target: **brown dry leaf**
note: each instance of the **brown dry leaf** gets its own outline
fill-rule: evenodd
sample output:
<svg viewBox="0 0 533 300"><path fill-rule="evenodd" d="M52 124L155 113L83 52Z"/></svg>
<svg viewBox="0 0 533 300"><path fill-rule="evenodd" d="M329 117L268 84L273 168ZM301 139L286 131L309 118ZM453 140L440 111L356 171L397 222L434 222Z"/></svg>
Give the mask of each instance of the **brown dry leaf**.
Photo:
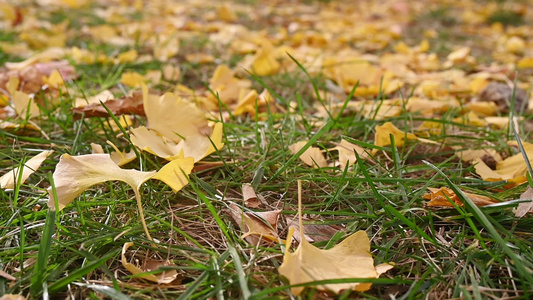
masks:
<svg viewBox="0 0 533 300"><path fill-rule="evenodd" d="M435 206L450 207L454 206L450 203L450 199L460 206L464 206L462 202L456 194L450 188L444 187L439 188L441 189L433 188L428 188L430 192L425 194L424 194L423 198L427 200L431 200L426 204L431 207ZM498 203L500 202L487 196L485 196L471 193L463 192L472 202L478 206L483 206Z"/></svg>
<svg viewBox="0 0 533 300"><path fill-rule="evenodd" d="M277 224L281 210L258 212L245 212L236 204L233 203L229 205L231 215L244 233L242 237L244 239L249 243L253 245L258 245L262 243L266 243L270 244L278 241Z"/></svg>
<svg viewBox="0 0 533 300"><path fill-rule="evenodd" d="M327 166L327 162L323 154L319 148L315 147L309 147L306 151L301 154L299 158L306 164L315 168L321 168ZM296 143L289 146L289 150L290 150L292 154L295 154L303 148L307 143L307 141L301 141Z"/></svg>
<svg viewBox="0 0 533 300"><path fill-rule="evenodd" d="M306 224L304 227L304 233L303 235L308 242L312 243L324 241L328 241L337 233L338 233L340 228L328 225ZM299 243L300 243L301 234L299 225L300 224L291 217L286 217L286 223L289 228L294 228L293 238ZM305 221L309 220L303 219Z"/></svg>
<svg viewBox="0 0 533 300"><path fill-rule="evenodd" d="M394 266L386 263L375 266L370 250L370 241L365 231L359 231L353 234L337 245L330 249L326 250L319 249L308 242L304 237L301 230L300 244L294 252L289 251L292 240L294 229L290 229L288 234L285 252L282 265L278 269L279 273L288 279L290 284L293 285L321 280L349 278L378 278L380 274L385 272ZM320 290L326 290L331 291L337 294L343 290L350 289L357 291L368 291L371 287L371 283L342 283L340 284L331 284L314 286ZM301 208L302 204L301 193L301 184L299 181L299 204L298 209L299 227L304 228L302 224ZM293 295L298 296L304 289L304 287L294 287L290 289Z"/></svg>
<svg viewBox="0 0 533 300"><path fill-rule="evenodd" d="M145 263L145 267L141 268L132 263L128 262L126 255L126 251L135 243L131 242L128 242L123 245L121 257L121 263L128 271L134 275L138 275L136 277L160 284L168 284L175 280L178 276L177 270L165 270L160 273L156 274L142 274L144 273L151 272L156 270L160 267L169 267L167 266L178 267L170 261L151 261L143 260Z"/></svg>
<svg viewBox="0 0 533 300"><path fill-rule="evenodd" d="M15 281L16 279L15 277L0 269L0 277L2 277L8 280Z"/></svg>
<svg viewBox="0 0 533 300"><path fill-rule="evenodd" d="M252 208L258 208L261 204L261 202L257 196L252 185L248 183L246 183L242 185L242 192L243 198L245 205L245 207Z"/></svg>
<svg viewBox="0 0 533 300"><path fill-rule="evenodd" d="M529 186L528 186L525 192L520 195L520 199L529 199L530 201L528 202L520 203L516 209L515 214L515 216L520 218L524 217L527 213L533 212L533 189Z"/></svg>
<svg viewBox="0 0 533 300"><path fill-rule="evenodd" d="M113 95L109 92L105 91L95 96L90 97L86 100L81 98L76 100L76 107L72 109L75 119L80 119L82 114L86 117L109 117L109 114L105 108L101 105L100 101L104 102L107 107L114 115L132 114L135 115L145 116L144 105L143 103L142 92L135 92L130 96L114 100L108 100L113 99ZM88 104L79 106L79 104L88 102Z"/></svg>
<svg viewBox="0 0 533 300"><path fill-rule="evenodd" d="M28 178L32 174L40 167L42 163L48 156L54 152L53 150L46 150L33 157L26 162L23 168L20 180L20 184L23 184ZM20 168L18 167L11 170L7 171L4 175L0 177L0 188L5 189L12 189L14 188L19 176L19 172Z"/></svg>

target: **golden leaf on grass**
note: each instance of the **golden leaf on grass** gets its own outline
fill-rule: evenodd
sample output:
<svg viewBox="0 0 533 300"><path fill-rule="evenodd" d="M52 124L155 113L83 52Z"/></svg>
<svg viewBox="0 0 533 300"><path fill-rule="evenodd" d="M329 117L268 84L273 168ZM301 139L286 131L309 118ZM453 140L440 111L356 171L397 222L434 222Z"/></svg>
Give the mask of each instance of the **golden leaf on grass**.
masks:
<svg viewBox="0 0 533 300"><path fill-rule="evenodd" d="M172 262L168 261L159 261L143 260L145 263L145 267L141 269L141 268L132 263L130 263L126 257L126 251L135 243L131 242L128 242L123 245L121 256L121 261L123 266L130 272L137 277L160 284L166 284L170 283L176 279L178 275L177 270L169 270L161 271L161 273L155 274L142 274L145 273L155 271L161 267L176 266Z"/></svg>
<svg viewBox="0 0 533 300"><path fill-rule="evenodd" d="M365 149L359 146L342 139L340 143L335 147L330 150L335 150L339 151L339 162L341 169L345 169L347 165L351 166L358 160L354 152L356 152L360 157L364 159L368 158L368 154Z"/></svg>
<svg viewBox="0 0 533 300"><path fill-rule="evenodd" d="M391 145L391 141L390 134L394 135L395 146L403 146L405 140L414 140L418 139L416 135L411 133L407 133L402 131L395 126L391 122L387 122L380 126L376 126L375 142L373 143L377 146L387 146ZM377 150L378 149L373 149L373 155Z"/></svg>
<svg viewBox="0 0 533 300"><path fill-rule="evenodd" d="M533 212L533 189L529 186L528 186L525 192L520 195L520 199L526 199L531 200L528 202L520 203L516 209L515 214L515 216L520 218L524 217L527 213L532 212Z"/></svg>
<svg viewBox="0 0 533 300"><path fill-rule="evenodd" d="M136 72L124 72L121 76L121 83L127 86L134 87L139 86L145 82L146 82L146 78L142 75Z"/></svg>
<svg viewBox="0 0 533 300"><path fill-rule="evenodd" d="M115 98L112 92L108 90L105 90L94 96L83 98L76 98L75 102L74 107L81 107L86 106L92 104L96 104L97 106L101 106L100 101L105 103L106 101L111 100Z"/></svg>
<svg viewBox="0 0 533 300"><path fill-rule="evenodd" d="M234 220L241 228L244 233L242 237L244 239L252 245L257 245L264 242L269 243L276 242L278 241L277 224L281 210L268 211L262 212L245 212L236 204L232 203L230 206L230 213Z"/></svg>
<svg viewBox="0 0 533 300"><path fill-rule="evenodd" d="M53 151L51 150L46 150L33 157L27 161L24 165L20 179L20 184L24 183L28 178L32 174L40 167L42 163ZM0 188L5 189L13 189L18 180L19 176L20 168L18 167L11 170L7 171L4 175L0 177Z"/></svg>
<svg viewBox="0 0 533 300"><path fill-rule="evenodd" d="M26 300L26 298L24 296L16 294L4 294L1 298L0 296L0 300Z"/></svg>
<svg viewBox="0 0 533 300"><path fill-rule="evenodd" d="M276 59L273 54L273 46L268 43L265 43L262 48L258 51L252 64L251 69L256 75L260 76L264 76L276 74L279 70L281 66L279 62Z"/></svg>
<svg viewBox="0 0 533 300"><path fill-rule="evenodd" d="M0 124L0 129L11 132L16 132L18 136L20 133L18 132L23 132L27 130L32 131L37 131L37 132L41 131L41 128L36 125L35 123L31 122L32 123L18 124L7 121L2 121Z"/></svg>
<svg viewBox="0 0 533 300"><path fill-rule="evenodd" d="M434 206L453 207L453 204L449 202L451 201L455 202L456 205L462 206L464 205L454 191L449 188L445 187L441 187L440 189L434 188L428 188L430 192L425 194L424 194L423 198L427 200L431 200L426 204L431 207ZM483 206L498 203L500 202L487 196L485 196L471 193L463 192L472 202L478 206Z"/></svg>
<svg viewBox="0 0 533 300"><path fill-rule="evenodd" d="M327 162L323 154L319 148L315 147L310 147L301 154L299 158L306 164L313 167L318 168L325 167L327 166ZM303 148L307 143L307 141L301 141L296 143L289 146L289 150L290 150L292 154L295 154Z"/></svg>
<svg viewBox="0 0 533 300"><path fill-rule="evenodd" d="M505 180L514 179L520 177L525 176L527 172L527 166L522 153L518 153L504 160L497 163L495 171L493 170L484 162L480 159L473 160L474 167L477 174L481 176L483 180L490 180L488 179L497 180ZM525 151L531 162L533 162L533 144L526 142L522 142ZM512 146L516 146L518 142L512 141L507 143Z"/></svg>
<svg viewBox="0 0 533 300"><path fill-rule="evenodd" d="M34 99L28 94L24 92L20 91L15 91L12 95L12 101L17 115L25 117L27 113L31 117L38 116L40 111L39 107L35 104Z"/></svg>
<svg viewBox="0 0 533 300"><path fill-rule="evenodd" d="M167 164L158 172L154 171L144 172L133 169L121 169L111 158L109 154L94 154L75 156L64 154L57 165L53 177L57 195L58 203L57 210L61 210L65 207L84 191L93 185L107 181L116 180L124 182L131 186L137 195L142 184L152 178L161 180L168 184L170 181L172 189L176 191L189 182L183 182L183 173L189 174L192 169L192 158L186 158L173 161ZM52 188L48 188L49 200L48 204L51 209L56 209L52 192Z"/></svg>
<svg viewBox="0 0 533 300"><path fill-rule="evenodd" d="M485 157L488 159L495 160L493 161L498 162L502 161L502 157L501 156L496 150L488 148L488 149L465 150L455 152L457 155L461 160L468 162L471 162Z"/></svg>
<svg viewBox="0 0 533 300"><path fill-rule="evenodd" d="M204 113L193 104L172 93L166 93L162 96L149 94L147 87L143 85L143 97L144 109L148 122L148 128L144 127L140 127L131 129L132 136L131 137L132 143L138 148L168 160L171 160L182 157L193 157L196 162L200 160L224 146L222 142L223 131L223 127L222 123L216 123L212 129L208 126L208 121Z"/></svg>
<svg viewBox="0 0 533 300"><path fill-rule="evenodd" d="M286 247L282 265L278 269L279 273L288 279L290 284L293 285L322 280L352 278L378 278L380 275L393 267L391 264L381 264L374 267L374 261L370 252L370 241L365 231L359 231L353 234L337 245L330 249L326 250L319 249L308 242L303 235L303 230L300 230L300 243L297 249L292 253L289 251L294 230L290 228L285 247ZM318 289L331 291L338 294L343 290L351 289L357 291L368 291L371 287L372 283L339 283L314 286ZM300 229L304 228L302 223L301 208L301 185L299 182L299 205L298 209L299 225ZM290 289L293 295L298 296L304 289L304 287L294 287Z"/></svg>

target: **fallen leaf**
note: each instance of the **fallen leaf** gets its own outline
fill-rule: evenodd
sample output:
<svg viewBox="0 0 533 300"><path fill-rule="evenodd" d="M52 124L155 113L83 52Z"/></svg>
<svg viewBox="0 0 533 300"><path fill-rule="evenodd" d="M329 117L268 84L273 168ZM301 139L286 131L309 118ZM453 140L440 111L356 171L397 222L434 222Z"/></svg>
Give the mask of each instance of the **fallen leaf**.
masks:
<svg viewBox="0 0 533 300"><path fill-rule="evenodd" d="M515 214L516 217L520 218L524 217L527 213L533 212L533 189L529 186L528 186L525 192L520 195L520 199L529 199L530 201L528 202L520 203L516 209Z"/></svg>
<svg viewBox="0 0 533 300"><path fill-rule="evenodd" d="M6 172L0 179L0 188L5 189L13 189L18 180L19 176L20 176L20 184L23 184L28 178L32 174L40 167L42 163L49 155L53 153L53 150L46 150L26 161L22 170L22 174L19 175L20 167L15 168Z"/></svg>
<svg viewBox="0 0 533 300"><path fill-rule="evenodd" d="M145 223L140 192L140 188L143 183L152 178L160 180L169 185L175 192L189 182L183 179L191 172L194 163L192 158L177 159L168 163L158 172L154 171L144 172L132 169L121 169L111 158L109 154L94 154L75 156L71 156L63 153L53 175L57 200L57 208L55 203L53 190L50 186L48 189L49 199L48 203L49 209L60 211L87 189L96 184L114 180L125 182L133 188L139 211L140 217L148 239L152 239Z"/></svg>
<svg viewBox="0 0 533 300"><path fill-rule="evenodd" d="M354 164L357 160L355 153L356 151L360 158L364 159L368 158L368 154L366 150L359 146L342 139L340 143L335 147L330 150L335 150L339 151L339 162L341 169L345 169L347 165L350 166Z"/></svg>
<svg viewBox="0 0 533 300"><path fill-rule="evenodd" d="M428 188L430 192L423 195L423 198L427 200L431 200L426 204L431 207L436 206L449 207L453 207L452 203L450 203L450 200L454 202L457 205L462 206L464 205L457 195L450 188L444 187L439 188L441 189L433 188ZM479 195L471 193L463 192L472 202L478 206L483 206L497 203L501 203L500 202L487 196Z"/></svg>
<svg viewBox="0 0 533 300"><path fill-rule="evenodd" d="M101 100L105 105L115 116L129 114L145 116L144 105L143 103L142 92L135 92L130 96L119 99L112 99L115 97L109 92L104 91L104 92L92 97L87 98L87 100L80 98L76 100L76 107L72 109L75 119L79 119L82 115L85 117L109 117L109 114L105 108L100 102ZM84 105L80 105L83 103L88 103Z"/></svg>
<svg viewBox="0 0 533 300"><path fill-rule="evenodd" d="M171 187L177 190L183 183L183 175L180 169L186 174L192 170L191 158L186 158L172 161L164 166L159 172L153 171L145 172L132 169L121 169L111 158L109 154L94 154L75 156L71 156L67 154L63 154L54 172L53 176L59 207L55 207L52 188L48 188L49 200L48 204L51 209L61 210L87 189L96 184L108 181L116 180L124 182L131 186L137 194L142 184L152 178L161 180L166 183L175 180Z"/></svg>
<svg viewBox="0 0 533 300"><path fill-rule="evenodd" d="M177 278L178 274L176 270L165 270L160 273L156 274L146 274L144 273L155 271L159 269L159 267L178 267L170 261L156 261L142 260L147 265L150 263L150 265L143 268L141 268L134 264L129 262L126 256L126 251L135 244L132 242L128 242L123 245L121 256L121 263L128 271L134 275L138 275L136 277L160 284L169 284Z"/></svg>
<svg viewBox="0 0 533 300"><path fill-rule="evenodd" d="M15 277L2 270L0 270L0 277L2 277L8 280L15 281L16 279Z"/></svg>
<svg viewBox="0 0 533 300"><path fill-rule="evenodd" d="M478 159L489 159L494 160L495 163L499 162L503 160L501 156L497 151L493 149L488 148L486 149L467 150L457 151L456 153L459 158L464 161L468 162L472 162L477 160Z"/></svg>
<svg viewBox="0 0 533 300"><path fill-rule="evenodd" d="M395 126L391 122L387 122L381 126L377 125L376 127L376 131L374 144L377 146L387 146L391 145L391 139L390 135L392 134L394 136L395 146L403 146L406 139L407 140L414 140L418 139L416 135L411 133L407 133L402 131ZM379 150L374 149L372 154L374 154Z"/></svg>
<svg viewBox="0 0 533 300"><path fill-rule="evenodd" d="M299 158L306 164L313 167L318 168L327 167L327 162L324 156L319 148L315 147L310 147L301 154ZM307 143L307 141L301 141L296 143L289 146L289 150L290 150L292 154L295 154L301 150Z"/></svg>
<svg viewBox="0 0 533 300"><path fill-rule="evenodd" d="M248 183L246 183L242 185L242 191L243 199L245 206L245 207L252 208L258 208L262 203L260 200L257 196L252 185Z"/></svg>
<svg viewBox="0 0 533 300"><path fill-rule="evenodd" d="M121 76L121 83L127 86L133 87L137 87L142 85L142 84L146 82L146 78L142 75L136 72L124 72Z"/></svg>
<svg viewBox="0 0 533 300"><path fill-rule="evenodd" d="M231 215L244 233L241 238L242 238L252 245L257 245L265 243L267 244L271 244L278 241L277 224L281 210L268 211L262 212L245 212L236 204L233 203L229 205Z"/></svg>
<svg viewBox="0 0 533 300"><path fill-rule="evenodd" d="M297 249L292 253L289 251L292 240L294 229L290 229L285 246L286 247L282 265L278 269L279 273L288 279L290 284L293 285L322 280L349 278L378 278L380 274L385 272L393 267L391 264L382 264L375 266L370 250L370 241L365 231L359 231L353 234L337 245L330 249L326 250L319 249L308 242L303 235L303 230L300 231L300 238L301 242ZM351 289L357 291L368 291L371 287L372 283L339 283L313 286L320 290L326 291L331 291L337 294L344 290ZM302 224L302 214L301 183L299 182L298 216L300 229L305 228ZM304 287L292 287L291 292L294 296L298 296L304 289Z"/></svg>
<svg viewBox="0 0 533 300"><path fill-rule="evenodd" d="M0 300L26 300L26 298L25 297L21 295L9 294L4 294L1 298L0 296Z"/></svg>
<svg viewBox="0 0 533 300"><path fill-rule="evenodd" d="M339 229L329 225L311 224L306 224L303 229L304 231L303 235L308 242L312 243L324 241L329 241L333 236L339 232ZM286 223L289 228L294 228L293 238L299 243L301 242L300 238L302 237L300 230L299 223L291 217L286 217ZM307 222L308 220L302 219Z"/></svg>

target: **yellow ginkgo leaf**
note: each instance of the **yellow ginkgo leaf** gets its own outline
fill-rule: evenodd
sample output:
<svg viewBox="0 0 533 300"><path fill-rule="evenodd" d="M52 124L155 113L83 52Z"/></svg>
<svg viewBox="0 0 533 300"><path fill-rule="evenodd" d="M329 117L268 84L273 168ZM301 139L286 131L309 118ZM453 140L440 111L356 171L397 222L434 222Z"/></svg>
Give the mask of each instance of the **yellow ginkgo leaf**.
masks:
<svg viewBox="0 0 533 300"><path fill-rule="evenodd" d="M454 191L449 188L445 187L438 188L429 188L429 193L424 194L423 198L427 200L431 200L426 204L430 207L440 206L443 207L454 207L450 201L454 202L457 205L462 206L464 205L460 199L455 193ZM499 203L499 201L489 197L483 195L479 195L472 193L463 192L472 202L478 206L484 206Z"/></svg>
<svg viewBox="0 0 533 300"><path fill-rule="evenodd" d="M385 272L394 266L390 264L382 264L375 266L370 250L370 241L365 231L358 231L350 236L342 242L330 249L326 250L319 249L308 242L303 235L304 230L301 213L301 184L299 181L299 205L298 209L300 233L301 233L300 244L292 254L289 250L292 241L293 227L289 232L286 243L286 250L284 256L282 265L278 268L279 273L288 279L290 284L293 285L331 279L358 278L378 278L380 274ZM371 283L340 283L338 284L329 284L313 286L320 290L326 290L331 291L337 294L343 290L351 289L357 291L365 291L371 288ZM298 296L304 289L304 287L294 287L290 289L293 295Z"/></svg>
<svg viewBox="0 0 533 300"><path fill-rule="evenodd" d="M44 76L43 78L43 82L53 88L57 89L60 87L64 87L65 85L65 83L62 76L60 72L56 69L57 70L53 70L51 74L48 76Z"/></svg>
<svg viewBox="0 0 533 300"><path fill-rule="evenodd" d="M376 126L375 142L373 143L377 146L387 146L391 145L391 141L390 134L394 135L395 146L403 146L406 139L407 140L414 140L418 139L416 135L411 133L407 133L402 131L395 126L391 122L387 122L381 126ZM373 149L373 155L377 150L378 149Z"/></svg>
<svg viewBox="0 0 533 300"><path fill-rule="evenodd" d="M194 166L195 160L191 157L187 157L174 160L164 166L151 178L156 179L162 181L172 188L175 193L183 188L189 182L187 174L190 174Z"/></svg>
<svg viewBox="0 0 533 300"><path fill-rule="evenodd" d="M94 154L75 156L71 156L68 154L63 154L60 159L53 176L58 202L58 207L55 207L53 194L52 193L52 188L48 188L49 196L49 208L54 209L61 210L65 207L84 191L93 185L107 181L116 180L125 182L133 188L137 193L141 185L157 173L156 171L146 172L130 169L122 169L110 158L109 154Z"/></svg>
<svg viewBox="0 0 533 300"><path fill-rule="evenodd" d="M128 242L123 245L121 256L121 263L128 271L134 275L139 275L136 277L161 284L167 284L171 282L177 278L178 274L176 270L169 270L161 271L161 273L155 274L150 273L148 274L143 274L145 273L154 271L161 267L176 266L169 261L160 262L160 261L155 262L146 260L141 260L145 262L145 267L141 268L132 263L130 263L126 257L126 251L135 244L132 242Z"/></svg>
<svg viewBox="0 0 533 300"><path fill-rule="evenodd" d="M108 141L107 140L107 144L109 144L116 151L109 154L111 158L118 166L122 166L136 159L137 157L136 153L133 150L129 152L120 151L112 142Z"/></svg>
<svg viewBox="0 0 533 300"><path fill-rule="evenodd" d="M20 176L20 184L24 183L28 178L32 174L39 168L42 163L53 151L52 150L48 151L43 151L37 155L26 161L22 170L22 174ZM18 167L11 170L7 171L4 175L0 177L0 188L5 189L13 189L19 177L20 168Z"/></svg>
<svg viewBox="0 0 533 300"><path fill-rule="evenodd" d="M347 165L351 166L358 160L354 152L356 152L360 157L364 159L368 158L368 154L365 149L359 146L342 139L340 143L334 148L331 150L335 150L339 151L339 162L341 169L345 169Z"/></svg>
<svg viewBox="0 0 533 300"><path fill-rule="evenodd" d="M117 60L118 58L118 63L126 63L135 61L138 57L138 54L136 50L135 49L131 49L131 50L124 52L118 55Z"/></svg>
<svg viewBox="0 0 533 300"><path fill-rule="evenodd" d="M257 53L254 60L252 64L252 70L256 75L260 76L264 76L276 74L279 70L281 66L279 62L276 59L273 54L273 46L267 43Z"/></svg>
<svg viewBox="0 0 533 300"><path fill-rule="evenodd" d="M126 72L121 75L121 83L127 86L134 87L139 86L145 82L146 82L146 78L142 75L136 72Z"/></svg>
<svg viewBox="0 0 533 300"><path fill-rule="evenodd" d="M144 219L144 214L142 208L141 196L139 191L142 184L153 177L170 185L175 192L185 185L183 173L188 174L192 171L191 159L175 160L167 164L160 170L161 174L155 171L145 172L132 169L121 169L111 158L109 154L93 154L76 156L62 155L53 175L57 200L57 208L55 204L54 193L52 187L48 188L49 199L48 205L51 210L61 210L87 189L96 184L114 180L125 182L133 188L137 202L140 217L146 234L149 239L151 238Z"/></svg>
<svg viewBox="0 0 533 300"><path fill-rule="evenodd" d="M27 113L32 117L38 116L40 111L39 107L35 103L33 98L28 94L24 92L20 91L15 91L12 95L12 101L17 115L25 117Z"/></svg>
<svg viewBox="0 0 533 300"><path fill-rule="evenodd" d="M150 153L167 160L171 160L179 158L183 156L182 148L175 142L165 137L153 130L151 130L143 126L139 127L130 129L131 134L130 137L132 143L138 148L142 150Z"/></svg>
<svg viewBox="0 0 533 300"><path fill-rule="evenodd" d="M313 167L318 168L327 167L327 162L323 154L319 148L315 147L309 147L306 151L301 154L299 158L306 164ZM296 143L289 146L289 150L290 150L292 154L295 154L301 150L307 143L307 141L301 141Z"/></svg>
<svg viewBox="0 0 533 300"><path fill-rule="evenodd" d="M192 136L204 136L211 131L207 123L207 119L203 112L197 108L194 104L182 99L178 96L172 93L166 93L162 96L150 94L147 87L143 85L143 103L149 128L154 130L161 134L167 138L176 142L186 139Z"/></svg>

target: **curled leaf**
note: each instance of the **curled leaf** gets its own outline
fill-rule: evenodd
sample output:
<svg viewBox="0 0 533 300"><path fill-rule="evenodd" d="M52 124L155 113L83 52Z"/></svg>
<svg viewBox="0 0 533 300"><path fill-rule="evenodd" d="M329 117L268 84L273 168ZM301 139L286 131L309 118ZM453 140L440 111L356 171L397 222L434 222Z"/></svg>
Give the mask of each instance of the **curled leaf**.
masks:
<svg viewBox="0 0 533 300"><path fill-rule="evenodd" d="M457 195L450 188L444 187L439 188L441 189L433 188L428 188L430 192L425 194L423 197L424 199L431 200L426 204L431 207L432 206L453 207L453 205L450 201L454 201L456 205L462 206L464 205ZM498 203L500 202L487 196L485 196L471 193L463 192L472 202L478 206L483 206Z"/></svg>

